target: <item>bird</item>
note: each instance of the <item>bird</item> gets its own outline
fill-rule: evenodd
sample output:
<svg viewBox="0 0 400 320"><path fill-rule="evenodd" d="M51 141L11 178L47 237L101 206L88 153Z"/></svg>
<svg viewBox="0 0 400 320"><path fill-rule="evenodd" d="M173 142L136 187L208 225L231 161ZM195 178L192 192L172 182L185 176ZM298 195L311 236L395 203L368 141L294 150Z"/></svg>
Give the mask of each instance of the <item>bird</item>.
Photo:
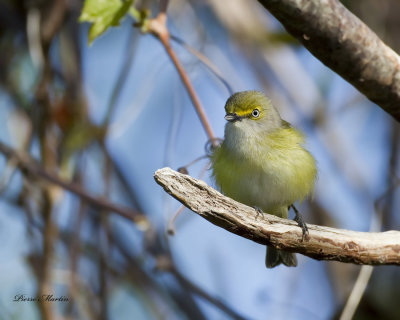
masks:
<svg viewBox="0 0 400 320"><path fill-rule="evenodd" d="M293 206L296 215L295 219L303 230L303 237L308 228L293 205L297 201L302 201L313 194L317 173L316 161L309 151L304 148L305 138L304 134L282 118L267 96L261 92L252 90L237 92L230 96L225 104L226 120L223 142L212 151L211 158L212 175L221 192L231 198L256 209L257 213L264 212L283 218L288 218L289 208ZM281 264L290 267L297 266L297 259L294 253L284 251L267 246L267 250L265 263L267 268L273 268Z"/></svg>

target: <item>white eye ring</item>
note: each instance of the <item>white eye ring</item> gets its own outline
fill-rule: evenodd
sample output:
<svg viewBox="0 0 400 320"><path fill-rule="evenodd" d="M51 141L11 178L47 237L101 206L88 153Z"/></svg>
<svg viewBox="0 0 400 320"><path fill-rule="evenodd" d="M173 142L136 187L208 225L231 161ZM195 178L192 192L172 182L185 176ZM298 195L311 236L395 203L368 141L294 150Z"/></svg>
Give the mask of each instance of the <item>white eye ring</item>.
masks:
<svg viewBox="0 0 400 320"><path fill-rule="evenodd" d="M260 114L260 111L257 109L254 109L251 114L253 116L251 117L258 118Z"/></svg>

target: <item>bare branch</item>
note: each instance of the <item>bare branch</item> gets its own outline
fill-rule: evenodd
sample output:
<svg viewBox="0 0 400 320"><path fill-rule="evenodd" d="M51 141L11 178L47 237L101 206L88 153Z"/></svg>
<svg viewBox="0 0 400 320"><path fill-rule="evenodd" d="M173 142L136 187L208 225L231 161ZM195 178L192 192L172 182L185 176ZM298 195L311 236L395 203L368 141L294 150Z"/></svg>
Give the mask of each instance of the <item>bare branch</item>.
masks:
<svg viewBox="0 0 400 320"><path fill-rule="evenodd" d="M201 104L196 92L184 68L175 52L171 46L170 41L170 34L166 24L167 20L167 16L165 12L161 11L158 16L148 22L148 31L152 33L156 37L159 39L175 67L183 83L186 88L190 98L195 108L197 114L202 124L202 125L213 145L216 145L216 139L203 107Z"/></svg>
<svg viewBox="0 0 400 320"><path fill-rule="evenodd" d="M4 154L8 158L12 158L22 170L23 170L34 176L39 177L64 189L73 193L93 205L97 207L105 210L114 212L121 216L141 225L141 227L146 227L148 223L146 217L139 212L126 208L118 206L112 203L105 198L97 197L91 194L79 185L66 181L62 179L55 174L46 171L43 167L27 154L13 150L13 149L0 142L0 153Z"/></svg>
<svg viewBox="0 0 400 320"><path fill-rule="evenodd" d="M337 0L258 0L267 9L281 22L288 32L296 38L318 59L349 82L372 101L394 117L398 121L400 121L400 57L389 47L381 41L379 37Z"/></svg>
<svg viewBox="0 0 400 320"><path fill-rule="evenodd" d="M193 283L188 279L173 266L171 266L170 271L183 286L189 289L189 291L213 305L217 307L227 315L229 315L231 319L238 320L244 320L246 319L221 300L212 296L205 291L200 287L194 283Z"/></svg>
<svg viewBox="0 0 400 320"><path fill-rule="evenodd" d="M361 267L361 269L354 286L344 308L340 316L339 320L349 320L353 319L355 313L364 294L373 271L374 267L365 265Z"/></svg>
<svg viewBox="0 0 400 320"><path fill-rule="evenodd" d="M204 65L218 78L225 87L231 96L234 92L231 86L228 81L224 76L217 66L212 63L203 53L197 50L185 42L185 41L178 37L173 35L170 35L170 39L174 41L180 45L193 55Z"/></svg>
<svg viewBox="0 0 400 320"><path fill-rule="evenodd" d="M400 231L390 231L378 233L372 232L357 232L308 224L309 236L302 242L302 231L294 221L279 218L265 213L262 218L257 219L254 209L233 200L221 194L202 181L177 172L169 168L164 168L157 171L154 176L155 180L171 195L190 209L214 224L238 235L262 244L289 251L301 253L312 258L320 260L333 260L358 264L376 265L393 264L400 265Z"/></svg>

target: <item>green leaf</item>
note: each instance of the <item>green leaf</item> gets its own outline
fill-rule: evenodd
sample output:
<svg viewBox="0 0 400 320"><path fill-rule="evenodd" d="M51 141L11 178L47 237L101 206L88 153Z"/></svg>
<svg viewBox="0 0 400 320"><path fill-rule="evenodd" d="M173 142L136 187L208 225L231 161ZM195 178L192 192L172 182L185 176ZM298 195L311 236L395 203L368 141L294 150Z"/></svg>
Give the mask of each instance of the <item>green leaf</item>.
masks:
<svg viewBox="0 0 400 320"><path fill-rule="evenodd" d="M83 9L79 19L80 22L88 22L92 23L89 32L89 44L93 43L93 40L105 32L109 27L114 26L118 26L123 17L127 14L129 10L133 3L133 0L85 0Z"/></svg>

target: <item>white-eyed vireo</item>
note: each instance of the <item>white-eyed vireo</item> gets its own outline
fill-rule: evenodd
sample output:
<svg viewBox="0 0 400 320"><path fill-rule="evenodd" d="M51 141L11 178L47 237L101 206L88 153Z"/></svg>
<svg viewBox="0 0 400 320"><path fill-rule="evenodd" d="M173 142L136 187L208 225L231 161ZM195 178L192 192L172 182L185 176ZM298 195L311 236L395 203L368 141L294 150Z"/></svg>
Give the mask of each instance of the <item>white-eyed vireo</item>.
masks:
<svg viewBox="0 0 400 320"><path fill-rule="evenodd" d="M226 122L224 140L220 147L216 148L212 155L212 168L216 183L224 194L242 203L260 209L265 212L284 218L288 217L288 208L298 200L302 200L308 195L312 193L317 173L316 163L312 155L303 147L304 139L303 134L281 118L278 112L265 95L257 91L245 91L233 94L227 101L225 107L227 124ZM282 263L287 266L297 266L296 256L292 253L271 248L267 248L266 267L272 268Z"/></svg>

